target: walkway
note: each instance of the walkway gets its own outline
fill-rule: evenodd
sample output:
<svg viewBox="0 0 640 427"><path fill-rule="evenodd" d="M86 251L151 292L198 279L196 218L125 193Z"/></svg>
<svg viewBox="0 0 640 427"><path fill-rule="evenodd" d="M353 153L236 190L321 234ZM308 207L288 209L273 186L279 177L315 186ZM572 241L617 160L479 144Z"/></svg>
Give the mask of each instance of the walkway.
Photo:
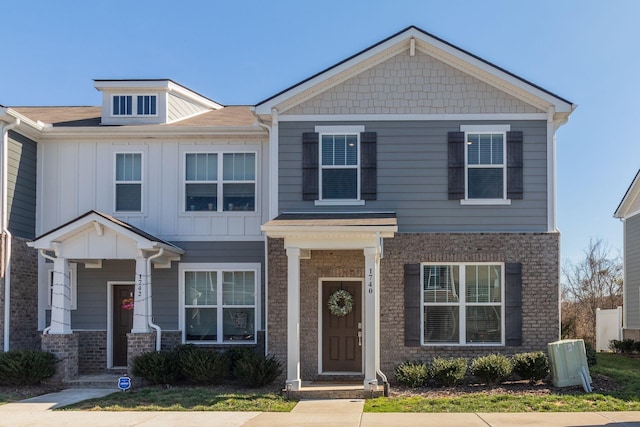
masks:
<svg viewBox="0 0 640 427"><path fill-rule="evenodd" d="M430 425L440 427L502 427L510 426L593 427L597 426L618 427L640 427L640 412L556 413L469 413L456 414L436 413L363 413L364 400L314 400L302 401L289 413L249 412L125 412L55 411L51 410L71 403L112 393L113 390L80 389L76 390L66 390L18 402L0 406L0 426L19 427L71 426L75 427L126 426L146 427L193 426L243 427L292 426L379 427L402 426L413 427Z"/></svg>

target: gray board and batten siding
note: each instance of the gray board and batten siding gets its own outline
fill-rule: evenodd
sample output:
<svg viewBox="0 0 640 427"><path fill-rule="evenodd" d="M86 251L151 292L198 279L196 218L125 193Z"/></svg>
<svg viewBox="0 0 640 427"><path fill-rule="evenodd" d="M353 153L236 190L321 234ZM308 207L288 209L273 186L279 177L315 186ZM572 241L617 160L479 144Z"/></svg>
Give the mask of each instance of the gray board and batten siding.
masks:
<svg viewBox="0 0 640 427"><path fill-rule="evenodd" d="M393 211L397 213L399 232L547 232L547 121L533 121L407 121L345 122L281 122L279 126L279 212L364 211ZM523 131L523 153L524 195L522 200L513 200L510 206L462 206L458 200L448 200L448 153L447 138L448 132L460 131L460 125L510 125L512 131ZM308 132L314 132L315 125L365 125L365 132L377 132L377 200L367 200L365 206L315 206L313 201L302 201L302 134Z"/></svg>
<svg viewBox="0 0 640 427"><path fill-rule="evenodd" d="M135 282L135 260L104 260L101 269L85 268L83 264L77 265L77 309L71 312L72 329L81 330L107 330L107 283L112 281ZM261 264L260 280L261 307L264 307L265 285L265 250L263 241L241 242L171 242L186 251L179 262L184 263L257 263ZM171 268L152 268L153 321L164 330L177 330L179 311L179 283L178 262L173 262ZM262 316L261 324L264 325L264 309L260 309ZM50 311L47 309L47 324L50 324Z"/></svg>
<svg viewBox="0 0 640 427"><path fill-rule="evenodd" d="M624 301L626 315L624 329L640 329L640 213L626 219L624 223L624 232L625 236L624 241L625 272Z"/></svg>
<svg viewBox="0 0 640 427"><path fill-rule="evenodd" d="M8 223L9 229L14 236L30 239L35 238L36 194L37 152L37 146L36 142L13 131L9 131L8 162Z"/></svg>

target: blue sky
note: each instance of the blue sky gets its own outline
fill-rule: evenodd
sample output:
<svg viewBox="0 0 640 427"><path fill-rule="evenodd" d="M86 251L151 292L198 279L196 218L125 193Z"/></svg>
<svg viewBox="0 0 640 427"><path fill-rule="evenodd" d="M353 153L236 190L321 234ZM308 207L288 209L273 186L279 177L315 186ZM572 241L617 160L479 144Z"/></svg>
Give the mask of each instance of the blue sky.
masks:
<svg viewBox="0 0 640 427"><path fill-rule="evenodd" d="M591 238L602 238L615 250L622 250L622 224L612 216L640 165L640 145L629 138L640 115L640 89L638 43L640 39L640 0L500 0L333 1L247 1L83 0L22 0L4 8L1 18L3 63L0 67L0 104L7 106L42 105L99 105L100 95L93 87L93 79L170 78L222 104L254 104L411 25L416 26L579 105L577 109L557 134L558 174L558 224L562 234L562 260L579 261Z"/></svg>

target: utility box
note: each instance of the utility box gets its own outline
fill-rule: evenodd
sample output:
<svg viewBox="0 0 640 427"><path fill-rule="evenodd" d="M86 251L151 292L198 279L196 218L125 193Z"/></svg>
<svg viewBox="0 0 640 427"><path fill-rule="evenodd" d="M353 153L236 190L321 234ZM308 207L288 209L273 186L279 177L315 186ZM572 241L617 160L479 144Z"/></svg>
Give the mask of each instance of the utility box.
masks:
<svg viewBox="0 0 640 427"><path fill-rule="evenodd" d="M589 373L584 342L581 338L571 340L562 340L550 343L547 345L553 385L557 387L564 387L578 385L582 385L586 391L590 391L590 385L592 381Z"/></svg>

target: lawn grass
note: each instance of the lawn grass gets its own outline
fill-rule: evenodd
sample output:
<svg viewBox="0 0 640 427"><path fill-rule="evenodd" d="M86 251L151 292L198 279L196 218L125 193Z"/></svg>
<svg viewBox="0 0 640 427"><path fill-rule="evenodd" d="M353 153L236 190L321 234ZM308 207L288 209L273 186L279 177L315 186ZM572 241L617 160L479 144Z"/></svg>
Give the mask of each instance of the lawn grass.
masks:
<svg viewBox="0 0 640 427"><path fill-rule="evenodd" d="M598 354L598 364L591 368L591 373L605 375L615 380L620 389L616 391L578 394L518 395L473 393L458 397L444 398L428 398L421 396L384 398L370 399L365 404L364 412L527 412L580 412L603 411L640 411L640 360L613 354Z"/></svg>
<svg viewBox="0 0 640 427"><path fill-rule="evenodd" d="M180 387L171 389L147 388L133 391L119 392L100 398L85 401L62 408L66 410L113 411L233 411L286 412L291 411L297 402L289 401L275 393L254 393L222 392L203 387L186 388Z"/></svg>

